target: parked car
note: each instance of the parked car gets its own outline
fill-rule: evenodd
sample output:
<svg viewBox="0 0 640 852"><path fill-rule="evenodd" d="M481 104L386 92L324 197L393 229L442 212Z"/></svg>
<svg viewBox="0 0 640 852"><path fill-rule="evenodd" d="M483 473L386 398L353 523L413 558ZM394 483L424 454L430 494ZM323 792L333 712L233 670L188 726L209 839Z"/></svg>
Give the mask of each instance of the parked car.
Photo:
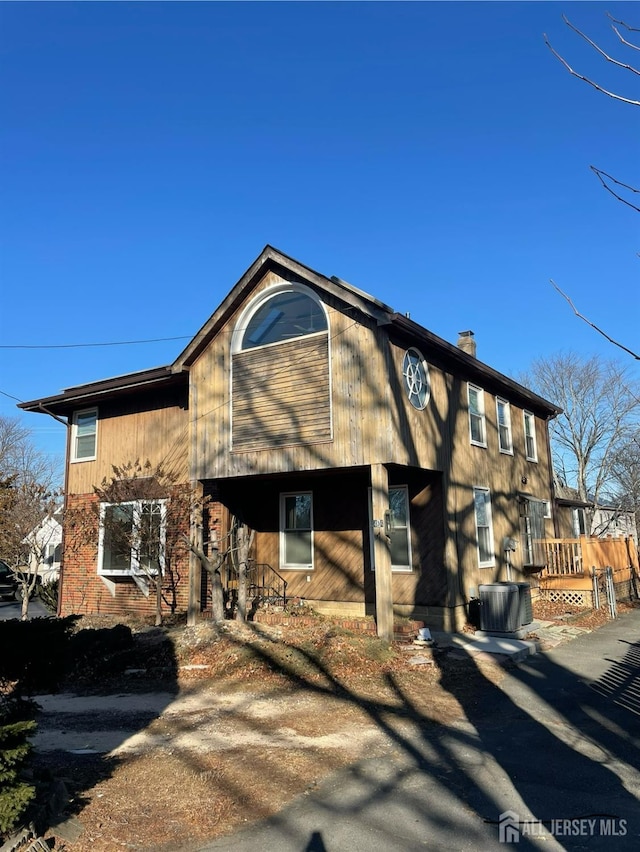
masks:
<svg viewBox="0 0 640 852"><path fill-rule="evenodd" d="M19 586L19 582L10 567L4 561L0 560L0 599L13 599L17 597Z"/></svg>

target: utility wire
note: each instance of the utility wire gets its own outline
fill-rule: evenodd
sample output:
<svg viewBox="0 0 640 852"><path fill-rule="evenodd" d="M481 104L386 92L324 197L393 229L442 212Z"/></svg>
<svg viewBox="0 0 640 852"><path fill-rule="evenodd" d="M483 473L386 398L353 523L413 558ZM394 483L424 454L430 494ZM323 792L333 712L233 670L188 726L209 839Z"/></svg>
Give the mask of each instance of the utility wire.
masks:
<svg viewBox="0 0 640 852"><path fill-rule="evenodd" d="M18 402L23 402L25 401L21 399L1 390L0 389L0 394L14 400Z"/></svg>
<svg viewBox="0 0 640 852"><path fill-rule="evenodd" d="M190 339L192 339L192 336L181 336L177 337L173 337L150 339L112 342L90 343L40 345L4 345L0 344L0 349L44 350L53 349L85 348L92 347L99 347L120 346L161 342Z"/></svg>

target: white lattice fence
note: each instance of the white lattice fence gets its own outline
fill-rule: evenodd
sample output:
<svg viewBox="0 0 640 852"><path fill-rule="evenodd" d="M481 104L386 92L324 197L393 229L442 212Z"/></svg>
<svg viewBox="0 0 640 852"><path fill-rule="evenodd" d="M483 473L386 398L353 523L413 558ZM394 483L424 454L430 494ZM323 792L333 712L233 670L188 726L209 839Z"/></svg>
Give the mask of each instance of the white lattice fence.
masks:
<svg viewBox="0 0 640 852"><path fill-rule="evenodd" d="M590 590L561 589L550 589L544 590L540 589L540 599L554 603L559 602L570 606L590 609L594 609L593 594Z"/></svg>

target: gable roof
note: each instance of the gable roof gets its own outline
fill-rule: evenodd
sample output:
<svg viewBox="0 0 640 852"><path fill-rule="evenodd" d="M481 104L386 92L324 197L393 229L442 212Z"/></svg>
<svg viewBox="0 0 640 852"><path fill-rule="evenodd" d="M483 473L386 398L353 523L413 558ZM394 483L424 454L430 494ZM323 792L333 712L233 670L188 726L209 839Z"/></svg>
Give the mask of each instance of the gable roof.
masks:
<svg viewBox="0 0 640 852"><path fill-rule="evenodd" d="M328 278L267 244L260 255L246 271L212 315L197 333L192 340L174 362L172 369L178 371L190 366L222 327L231 313L239 306L267 271L273 271L288 280L302 280L332 295L380 323L385 324L389 322L389 317L393 315L393 309L367 293L334 276Z"/></svg>
<svg viewBox="0 0 640 852"><path fill-rule="evenodd" d="M557 416L561 411L558 407L454 345L444 340L364 291L334 276L327 277L267 244L260 254L233 287L217 308L171 365L68 388L58 395L22 403L18 407L25 410L67 415L76 408L96 404L104 399L150 387L159 389L187 383L186 372L222 328L232 313L238 308L268 271L272 271L289 281L302 281L330 295L379 325L388 327L391 334L408 345L422 346L426 359L455 365L465 379L477 381L484 386L513 395L541 415L548 418Z"/></svg>

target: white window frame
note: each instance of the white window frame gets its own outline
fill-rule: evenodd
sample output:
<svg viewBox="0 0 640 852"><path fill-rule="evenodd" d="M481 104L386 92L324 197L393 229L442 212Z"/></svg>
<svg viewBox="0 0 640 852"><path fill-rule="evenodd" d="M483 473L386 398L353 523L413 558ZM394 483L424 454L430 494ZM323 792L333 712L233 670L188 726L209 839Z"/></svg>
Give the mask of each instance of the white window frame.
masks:
<svg viewBox="0 0 640 852"><path fill-rule="evenodd" d="M473 504L478 566L480 568L494 567L495 563L495 549L492 518L491 501L491 494L489 488L481 486L473 486ZM488 529L489 538L488 545L488 549L491 554L490 559L482 560L481 555L479 529ZM480 525L476 505L476 494L483 494L487 521L487 525Z"/></svg>
<svg viewBox="0 0 640 852"><path fill-rule="evenodd" d="M428 365L422 353L415 347L408 348L403 357L402 374L405 393L412 407L419 411L425 410L429 402L431 393L430 377ZM421 402L420 396L424 388L424 398Z"/></svg>
<svg viewBox="0 0 640 852"><path fill-rule="evenodd" d="M571 512L572 516L572 524L574 537L579 538L587 535L587 516L584 507L573 507Z"/></svg>
<svg viewBox="0 0 640 852"><path fill-rule="evenodd" d="M300 283L284 281L267 288L256 296L242 311L236 323L231 338L231 355L244 351L252 351L267 347L278 346L295 340L309 337L325 335L330 336L330 329L329 314L326 306L316 293L310 288ZM318 305L324 314L327 328L323 330L306 334L301 334L299 338L294 338L263 344L243 350L242 346L245 332L252 317L268 302L275 297L287 293L297 293L308 297Z"/></svg>
<svg viewBox="0 0 640 852"><path fill-rule="evenodd" d="M505 399L500 397L496 397L496 420L498 435L498 442L500 453L513 455L513 439L511 423L511 416L510 403ZM504 422L501 422L501 411L504 416ZM503 440L503 430L506 438L506 444Z"/></svg>
<svg viewBox="0 0 640 852"><path fill-rule="evenodd" d="M525 456L528 461L538 462L535 414L526 410L523 413L523 423L525 446ZM531 439L533 447L533 454L529 453L528 439ZM528 434L528 423L530 428L530 434Z"/></svg>
<svg viewBox="0 0 640 852"><path fill-rule="evenodd" d="M313 491L293 491L291 492L285 492L280 494L279 548L279 561L280 569L287 570L295 570L314 571L314 526ZM310 512L310 547L311 563L290 563L286 561L286 533L292 531L285 527L286 519L286 497L299 497L308 495L311 499Z"/></svg>
<svg viewBox="0 0 640 852"><path fill-rule="evenodd" d="M79 410L73 412L71 434L71 456L70 461L74 463L90 461L94 461L97 456L98 422L98 407L90 408ZM90 414L94 415L95 419L94 442L94 451L92 456L78 456L77 451L78 437L78 420L81 416Z"/></svg>
<svg viewBox="0 0 640 852"><path fill-rule="evenodd" d="M229 451L234 451L233 442L233 408L234 386L233 374L234 354L250 351L258 351L263 348L280 346L292 341L286 340L254 347L249 350L242 350L243 338L249 322L255 313L266 303L274 297L281 294L291 292L298 293L308 296L318 304L324 312L327 326L326 330L310 333L291 340L306 339L314 337L319 338L323 335L327 336L329 375L329 391L330 441L334 438L333 419L333 372L331 368L332 362L332 342L330 318L329 311L326 305L312 289L300 283L282 281L267 288L256 296L241 312L232 333L230 344L231 368L228 372L229 404L229 420L228 443Z"/></svg>
<svg viewBox="0 0 640 852"><path fill-rule="evenodd" d="M486 448L486 420L484 398L484 390L478 386L471 383L467 383L467 394L469 417L469 429L470 443L473 445ZM480 424L481 440L474 439L472 426L473 418L477 418L477 422ZM472 412L471 398L472 392L477 392L478 412Z"/></svg>
<svg viewBox="0 0 640 852"><path fill-rule="evenodd" d="M140 548L136 545L137 537L134 530L139 526L144 504L153 504L160 505L161 511L160 524L159 561L161 575L165 570L165 560L167 503L166 499L155 499L149 500L142 499L113 503L105 502L100 504L100 514L98 552L98 576L155 576L157 571L140 566ZM129 506L133 506L133 528L132 545L130 555L130 567L125 569L104 568L105 544L105 516L108 508L114 506Z"/></svg>

